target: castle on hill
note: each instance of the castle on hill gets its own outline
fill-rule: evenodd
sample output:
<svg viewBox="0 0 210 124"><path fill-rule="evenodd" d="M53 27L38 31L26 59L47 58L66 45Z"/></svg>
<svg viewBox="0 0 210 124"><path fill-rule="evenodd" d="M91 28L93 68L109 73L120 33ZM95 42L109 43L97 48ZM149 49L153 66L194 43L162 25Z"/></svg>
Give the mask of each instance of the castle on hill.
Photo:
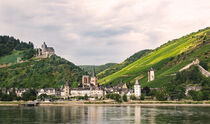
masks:
<svg viewBox="0 0 210 124"><path fill-rule="evenodd" d="M53 47L48 47L45 42L44 42L41 47L42 48L39 48L37 49L38 53L36 56L36 57L43 58L48 58L56 53L55 52L55 51Z"/></svg>

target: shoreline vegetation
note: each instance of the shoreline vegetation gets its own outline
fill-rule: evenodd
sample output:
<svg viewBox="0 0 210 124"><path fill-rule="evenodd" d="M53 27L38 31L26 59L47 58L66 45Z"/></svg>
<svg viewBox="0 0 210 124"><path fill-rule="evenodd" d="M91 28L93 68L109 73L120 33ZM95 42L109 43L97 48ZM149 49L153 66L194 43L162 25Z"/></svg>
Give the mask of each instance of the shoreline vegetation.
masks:
<svg viewBox="0 0 210 124"><path fill-rule="evenodd" d="M210 106L210 101L194 101L190 100L180 101L132 101L119 103L111 100L108 101L106 100L104 101L65 101L47 102L40 102L40 106L78 106L89 105L93 106L104 105L116 106L114 105L127 106L137 105L144 106ZM20 104L25 104L30 102L20 101L0 101L0 106L18 106Z"/></svg>

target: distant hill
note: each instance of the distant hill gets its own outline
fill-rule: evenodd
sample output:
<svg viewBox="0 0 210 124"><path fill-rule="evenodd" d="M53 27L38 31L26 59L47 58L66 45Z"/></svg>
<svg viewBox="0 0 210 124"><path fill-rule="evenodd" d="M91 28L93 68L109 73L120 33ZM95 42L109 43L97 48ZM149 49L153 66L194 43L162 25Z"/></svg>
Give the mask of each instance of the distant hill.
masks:
<svg viewBox="0 0 210 124"><path fill-rule="evenodd" d="M33 47L33 43L29 42L30 43L21 42L18 40L12 37L6 36L0 36L0 71L0 87L5 87L9 88L13 87L20 88L40 88L51 87L58 88L62 85L65 84L66 80L70 80L72 88L73 87L78 87L79 83L80 81L81 83L81 78L84 73L81 68L80 68L72 63L58 56L54 55L49 58L42 58L44 59L34 57L36 51ZM21 63L17 63L17 58L20 57L25 61ZM2 64L7 64L9 63L11 64L7 67L2 66Z"/></svg>
<svg viewBox="0 0 210 124"><path fill-rule="evenodd" d="M128 58L123 62L119 64L115 64L114 66L111 66L105 69L99 73L97 75L98 78L100 79L112 74L120 70L130 64L141 58L143 56L150 52L152 50L143 50L141 51L140 51L136 53Z"/></svg>
<svg viewBox="0 0 210 124"><path fill-rule="evenodd" d="M79 67L83 69L83 70L89 74L91 74L91 73L94 67L95 69L95 73L97 74L103 71L108 68L113 66L117 64L118 63L106 63L108 64L100 65L80 65Z"/></svg>
<svg viewBox="0 0 210 124"><path fill-rule="evenodd" d="M180 69L193 61L197 58L203 63L208 67L208 71L210 71L210 28L206 28L198 31L182 37L168 42L159 47L145 55L141 57L141 58L126 66L120 70L105 77L99 80L100 84L111 85L115 85L117 84L122 80L127 83L130 87L134 85L135 79L138 79L143 87L147 86L152 87L163 87L169 84L170 80L174 78L173 74L175 74ZM155 80L150 82L147 82L148 78L147 77L147 70L152 67L155 71Z"/></svg>

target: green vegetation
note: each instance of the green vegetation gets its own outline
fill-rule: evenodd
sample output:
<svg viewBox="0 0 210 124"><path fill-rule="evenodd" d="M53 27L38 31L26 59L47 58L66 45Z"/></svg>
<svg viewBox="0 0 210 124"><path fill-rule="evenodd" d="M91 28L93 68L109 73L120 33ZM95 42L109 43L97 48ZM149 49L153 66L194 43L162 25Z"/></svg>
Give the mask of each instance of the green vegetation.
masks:
<svg viewBox="0 0 210 124"><path fill-rule="evenodd" d="M108 64L100 65L80 65L79 67L83 69L87 74L91 75L93 68L94 66L95 70L96 75L97 74L103 71L108 68L113 66L117 64L118 63L106 63Z"/></svg>
<svg viewBox="0 0 210 124"><path fill-rule="evenodd" d="M28 90L22 94L22 100L27 101L32 100L32 101L36 100L37 93L35 89L30 89Z"/></svg>
<svg viewBox="0 0 210 124"><path fill-rule="evenodd" d="M122 69L128 65L134 62L142 57L151 51L152 50L143 50L141 51L140 51L136 53L128 58L123 62L122 63L111 66L105 69L99 73L97 75L98 78L100 79L112 74Z"/></svg>
<svg viewBox="0 0 210 124"><path fill-rule="evenodd" d="M78 85L77 81L78 82L80 82L83 71L72 63L66 60L55 55L49 58L43 59L38 59L34 58L27 61L27 62L15 64L11 66L3 68L0 69L0 87L13 88L11 87L22 88L46 88L50 87L55 88L60 88L61 85L64 85L67 80L68 80L75 83L71 84L73 87L77 87Z"/></svg>
<svg viewBox="0 0 210 124"><path fill-rule="evenodd" d="M210 65L210 28L206 28L204 29L199 31L168 42L168 43L162 45L154 50L149 52L144 55L139 59L138 60L115 72L110 75L104 74L107 76L99 80L100 85L101 84L110 85L116 85L122 80L127 83L127 87L132 87L135 82L135 79L138 79L143 87L147 86L157 88L167 86L173 78L173 74L177 74L175 73L180 69L193 61L197 58L202 62L200 63L206 63L207 69ZM147 82L148 78L147 77L147 70L152 67L155 71L155 80L150 82ZM98 77L100 77L100 74L105 72L106 70L98 74Z"/></svg>
<svg viewBox="0 0 210 124"><path fill-rule="evenodd" d="M184 87L191 86L202 86L202 90L200 91L189 91L189 96L190 94L191 98L189 98L197 101L204 100L209 100L210 86L210 78L207 78L202 75L199 71L197 66L192 66L187 70L181 71L183 72L178 72L175 77L171 80L170 84L163 88L166 90L166 94L165 95L163 94L164 97L169 96L170 99L173 100L180 100L186 98L185 94L186 88Z"/></svg>
<svg viewBox="0 0 210 124"><path fill-rule="evenodd" d="M121 103L122 101L121 100L121 96L119 94L115 93L111 94L106 94L106 98L115 100L117 102Z"/></svg>
<svg viewBox="0 0 210 124"><path fill-rule="evenodd" d="M124 102L127 102L128 101L127 96L125 93L122 98Z"/></svg>
<svg viewBox="0 0 210 124"><path fill-rule="evenodd" d="M0 65L5 64L12 63L16 63L17 62L17 58L19 57L23 58L24 54L23 55L23 51L19 51L16 50L12 51L13 52L9 55L8 55L0 57Z"/></svg>
<svg viewBox="0 0 210 124"><path fill-rule="evenodd" d="M20 57L24 60L26 60L32 58L36 52L33 48L34 48L34 47L33 43L29 42L29 43L22 42L22 41L20 42L19 40L12 37L6 36L0 36L0 65L2 64L15 63L17 62L17 58Z"/></svg>

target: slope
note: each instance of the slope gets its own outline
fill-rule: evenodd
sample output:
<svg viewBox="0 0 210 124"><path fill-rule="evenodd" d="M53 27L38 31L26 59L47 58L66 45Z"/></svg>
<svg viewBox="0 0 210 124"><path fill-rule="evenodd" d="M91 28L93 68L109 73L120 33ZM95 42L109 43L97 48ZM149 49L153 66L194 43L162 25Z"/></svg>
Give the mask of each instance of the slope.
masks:
<svg viewBox="0 0 210 124"><path fill-rule="evenodd" d="M26 62L17 64L14 64L11 66L3 68L0 69L0 87L7 87L28 88L38 88L53 87L58 88L66 82L66 80L70 80L71 84L73 82L75 83L71 85L79 86L77 82L80 82L81 78L81 76L83 73L81 69L79 67L68 61L55 55L49 58L43 59L39 59L33 58Z"/></svg>
<svg viewBox="0 0 210 124"><path fill-rule="evenodd" d="M99 80L100 84L112 85L116 85L121 79L129 85L131 87L136 79L140 80L141 85L144 87L145 86L156 87L162 87L168 84L171 79L173 78L172 74L176 73L177 71L189 63L190 63L197 58L208 65L209 67L210 61L210 28L206 28L204 29L199 31L182 37L178 39L172 40L156 49L146 55L117 72ZM147 70L152 67L155 71L155 80L151 82L147 82Z"/></svg>
<svg viewBox="0 0 210 124"><path fill-rule="evenodd" d="M102 71L98 74L97 75L98 78L103 78L116 72L120 70L130 64L141 58L143 56L150 52L152 50L144 50L140 51L134 54L128 58L124 61L122 63L111 66L103 71Z"/></svg>
<svg viewBox="0 0 210 124"><path fill-rule="evenodd" d="M83 69L83 70L89 74L91 74L93 67L95 68L95 73L97 74L105 70L106 69L111 67L117 64L118 63L106 63L108 64L100 65L80 65L79 67Z"/></svg>

